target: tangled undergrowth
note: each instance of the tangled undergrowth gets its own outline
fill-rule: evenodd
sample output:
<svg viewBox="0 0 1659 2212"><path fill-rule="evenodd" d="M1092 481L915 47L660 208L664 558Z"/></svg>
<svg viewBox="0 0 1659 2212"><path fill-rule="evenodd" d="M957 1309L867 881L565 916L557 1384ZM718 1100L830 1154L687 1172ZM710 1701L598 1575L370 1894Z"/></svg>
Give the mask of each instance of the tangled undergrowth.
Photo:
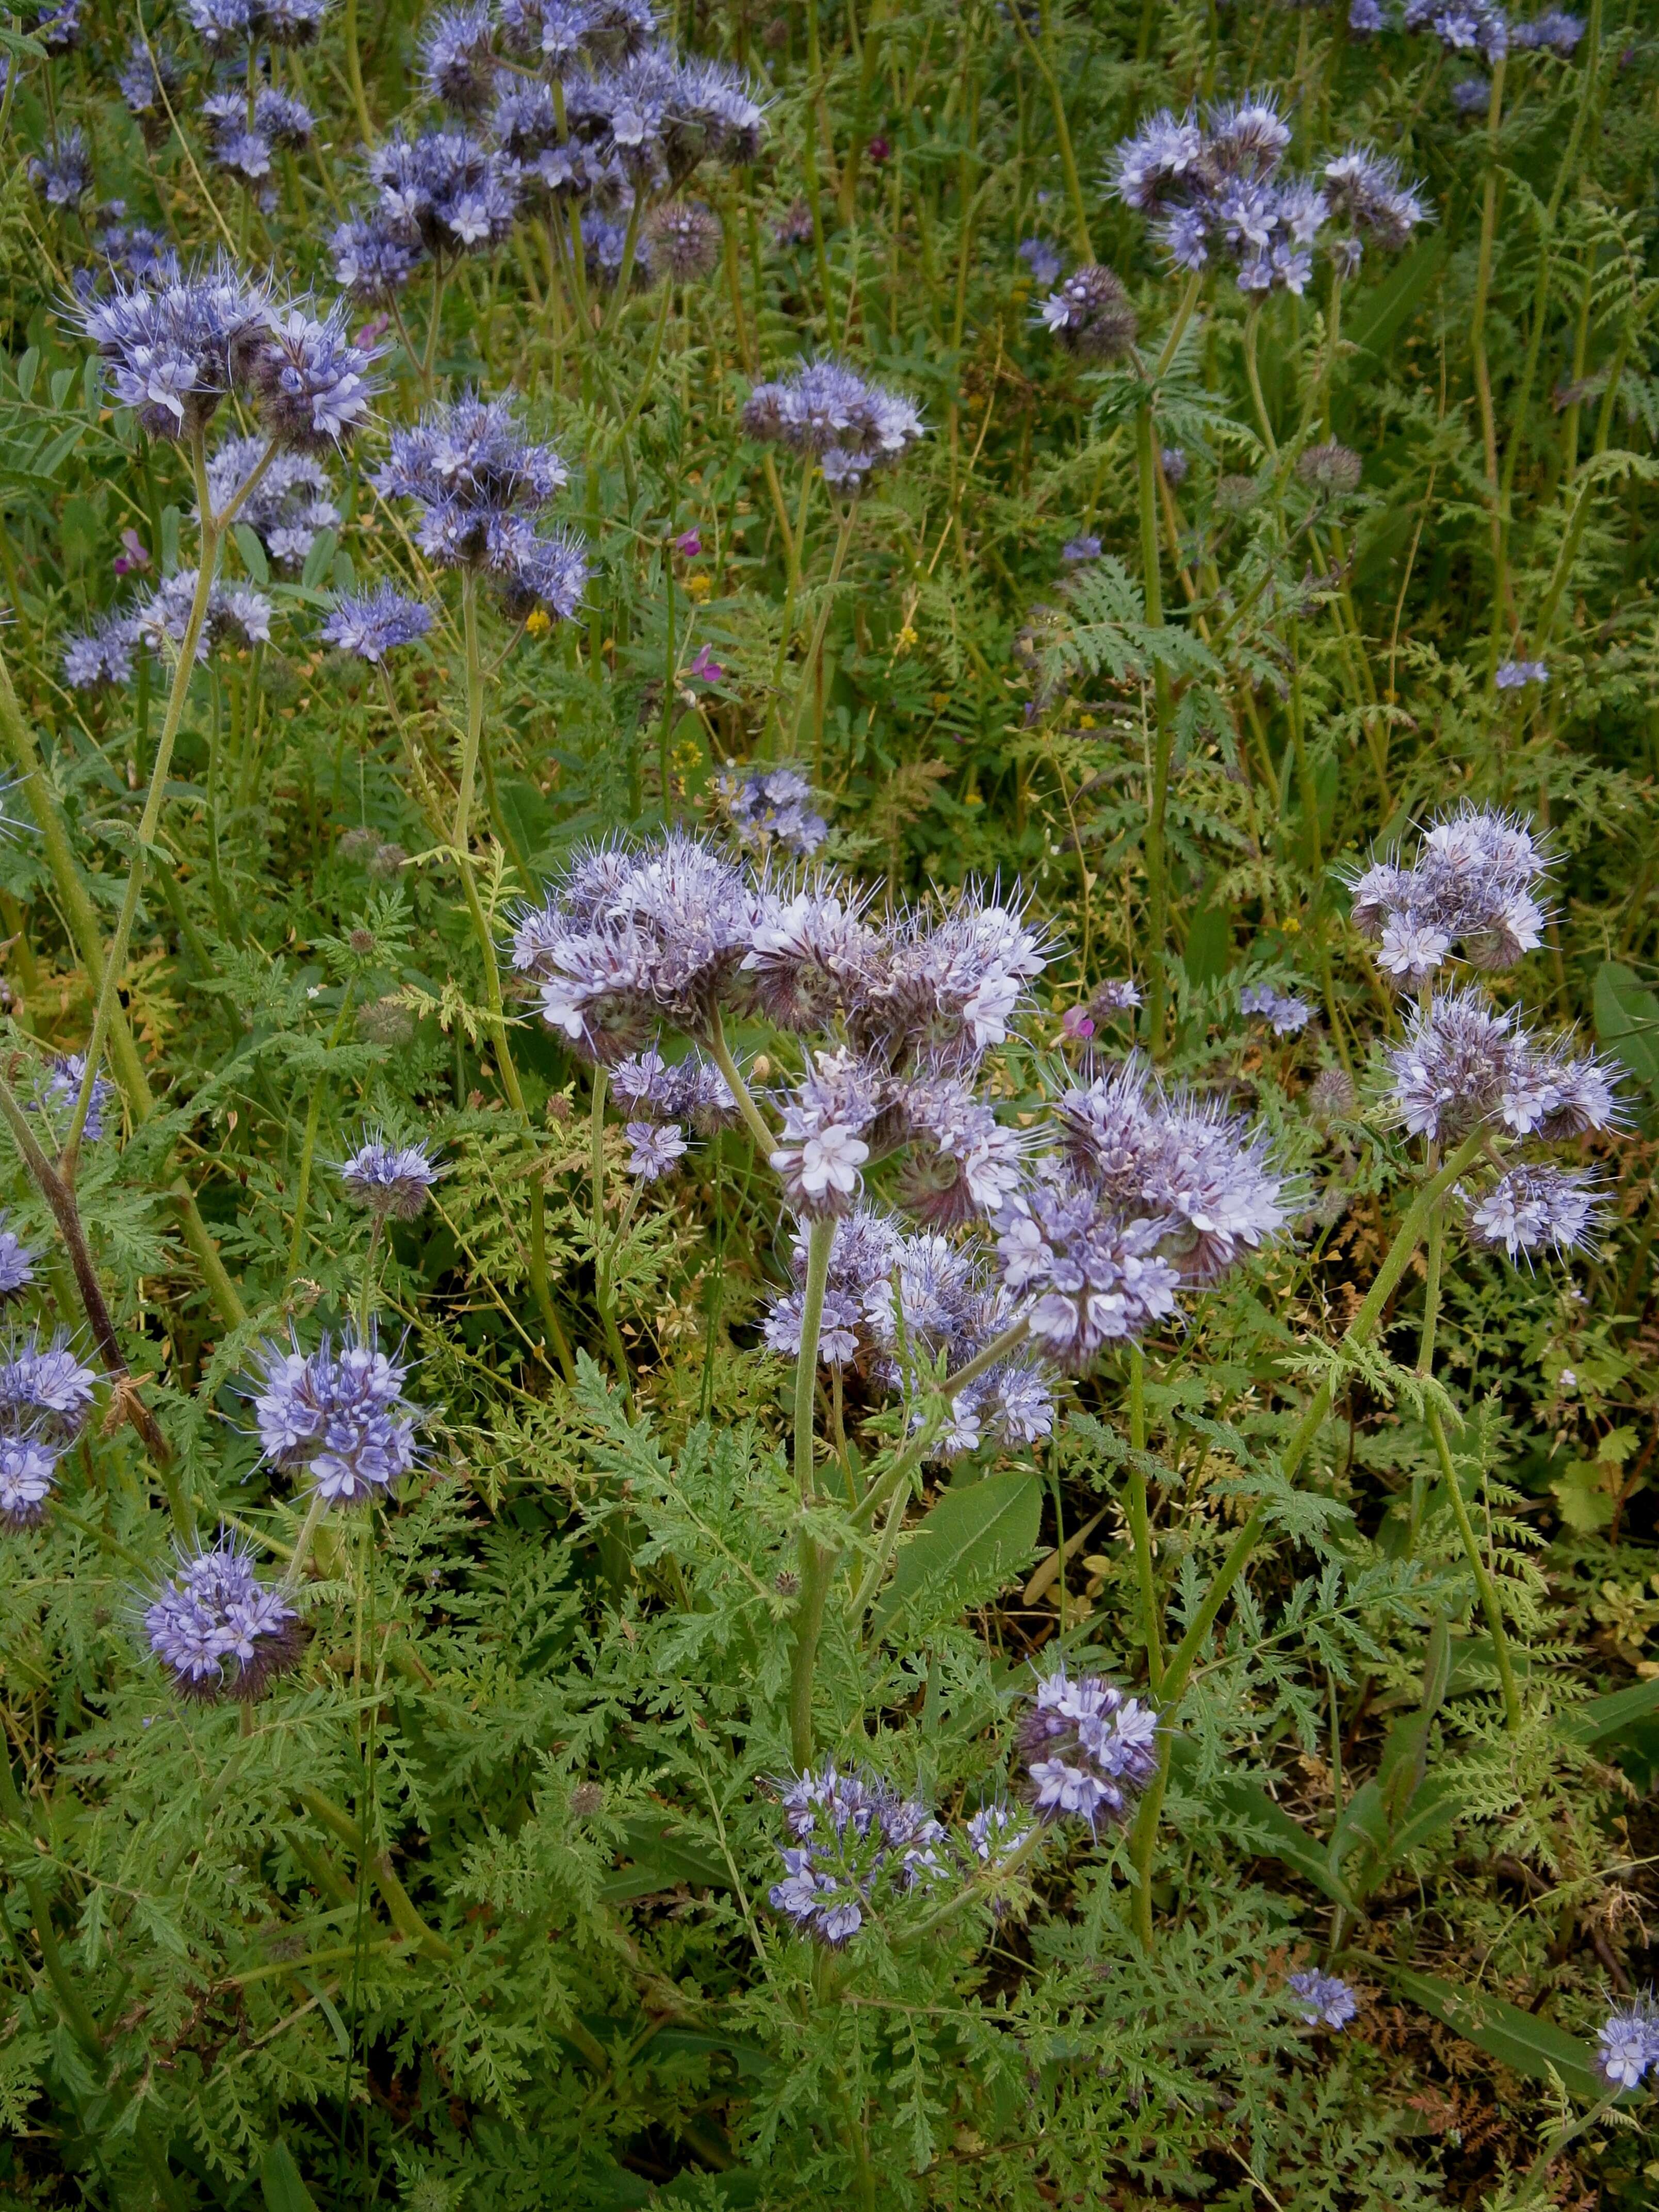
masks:
<svg viewBox="0 0 1659 2212"><path fill-rule="evenodd" d="M1659 632L1653 599L1659 40L1640 8L1510 15L1493 0L1343 0L1320 6L592 0L54 0L0 27L0 493L3 1181L0 1235L1 2189L21 2203L126 2208L908 2207L1638 2208L1653 2203L1659 1747L1655 1139L1659 1134Z"/></svg>

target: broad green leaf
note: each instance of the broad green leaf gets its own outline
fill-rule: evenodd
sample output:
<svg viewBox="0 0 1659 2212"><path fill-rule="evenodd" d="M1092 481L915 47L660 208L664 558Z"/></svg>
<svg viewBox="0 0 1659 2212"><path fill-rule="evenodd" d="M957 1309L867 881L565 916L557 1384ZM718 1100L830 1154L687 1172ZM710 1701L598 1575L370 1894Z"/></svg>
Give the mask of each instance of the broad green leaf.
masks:
<svg viewBox="0 0 1659 2212"><path fill-rule="evenodd" d="M1606 1486L1607 1468L1598 1462L1576 1461L1569 1463L1564 1475L1552 1482L1549 1487L1557 1499L1561 1519L1568 1528L1581 1534L1595 1534L1612 1522L1615 1502Z"/></svg>
<svg viewBox="0 0 1659 2212"><path fill-rule="evenodd" d="M304 563L301 581L308 588L316 589L330 575L337 541L336 533L328 528L319 531Z"/></svg>
<svg viewBox="0 0 1659 2212"><path fill-rule="evenodd" d="M611 1904L674 1889L680 1882L704 1888L730 1888L732 1875L724 1862L706 1852L669 1821L650 1819L629 1823L625 1830L626 1862L601 1887L600 1894Z"/></svg>
<svg viewBox="0 0 1659 2212"><path fill-rule="evenodd" d="M1301 1875L1337 1902L1352 1907L1353 1901L1334 1872L1326 1849L1255 1783L1234 1781L1222 1784L1214 1793L1222 1806L1241 1822L1243 1838L1249 1847L1265 1851Z"/></svg>
<svg viewBox="0 0 1659 2212"><path fill-rule="evenodd" d="M17 363L16 380L20 395L26 403L30 399L40 368L41 356L39 348L31 345L25 352Z"/></svg>
<svg viewBox="0 0 1659 2212"><path fill-rule="evenodd" d="M260 2184L267 2212L318 2212L313 2200L285 2142L279 2136L268 2146L260 2164Z"/></svg>
<svg viewBox="0 0 1659 2212"><path fill-rule="evenodd" d="M1637 1682L1620 1691L1592 1699L1563 1717L1563 1733L1581 1742L1590 1745L1611 1741L1634 1725L1659 1715L1659 1677Z"/></svg>
<svg viewBox="0 0 1659 2212"><path fill-rule="evenodd" d="M269 566L264 545L253 530L246 523L239 521L233 526L233 535L248 574L255 585L263 586L269 583Z"/></svg>
<svg viewBox="0 0 1659 2212"><path fill-rule="evenodd" d="M1396 1968L1389 1977L1399 1992L1488 2055L1526 2077L1547 2082L1557 2076L1571 2094L1588 2100L1598 2100L1602 2091L1589 2046L1550 2022L1486 1994L1468 1990L1436 1978Z"/></svg>
<svg viewBox="0 0 1659 2212"><path fill-rule="evenodd" d="M1649 1092L1649 1103L1659 1099L1659 996L1643 984L1631 969L1608 960L1597 969L1593 991L1594 1019L1598 1040Z"/></svg>
<svg viewBox="0 0 1659 2212"><path fill-rule="evenodd" d="M913 1628L958 1614L965 1606L993 1596L1028 1564L1037 1543L1042 1495L1042 1480L1035 1472L1015 1469L946 1492L900 1551L896 1574L874 1616L878 1633L885 1632L902 1618Z"/></svg>

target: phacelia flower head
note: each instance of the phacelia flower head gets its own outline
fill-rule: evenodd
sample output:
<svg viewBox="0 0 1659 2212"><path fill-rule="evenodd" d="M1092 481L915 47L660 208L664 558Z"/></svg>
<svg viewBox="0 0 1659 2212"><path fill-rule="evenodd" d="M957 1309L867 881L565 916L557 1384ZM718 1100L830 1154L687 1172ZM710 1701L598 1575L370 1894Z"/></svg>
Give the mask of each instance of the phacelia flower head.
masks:
<svg viewBox="0 0 1659 2212"><path fill-rule="evenodd" d="M129 112L137 121L147 143L155 145L170 131L169 108L176 114L185 73L174 52L153 41L133 43L116 74L116 85Z"/></svg>
<svg viewBox="0 0 1659 2212"><path fill-rule="evenodd" d="M862 895L811 881L787 895L764 893L742 968L761 1010L779 1027L802 1033L820 1031L866 993L878 950L878 935L864 919L867 899Z"/></svg>
<svg viewBox="0 0 1659 2212"><path fill-rule="evenodd" d="M250 646L270 641L273 602L252 587L215 582L210 587L204 623L197 641L196 659L203 661L220 644ZM163 655L183 649L198 582L197 569L181 569L164 580L136 611L139 636L154 651Z"/></svg>
<svg viewBox="0 0 1659 2212"><path fill-rule="evenodd" d="M166 1671L177 1694L191 1701L256 1700L276 1677L297 1662L306 1636L296 1610L282 1589L262 1581L254 1568L252 1547L222 1530L212 1546L179 1553L176 1571L161 1583L143 1611L143 1627L150 1651Z"/></svg>
<svg viewBox="0 0 1659 2212"><path fill-rule="evenodd" d="M60 1054L35 1071L31 1091L24 1103L27 1110L41 1114L59 1144L67 1138L76 1103L84 1079L86 1065L84 1054ZM106 1115L113 1097L112 1086L100 1073L94 1077L82 1133L84 1143L97 1144L105 1133Z"/></svg>
<svg viewBox="0 0 1659 2212"><path fill-rule="evenodd" d="M1443 964L1455 945L1473 964L1486 969L1507 969L1540 944L1547 915L1533 891L1548 866L1544 851L1521 818L1467 805L1432 823L1423 834L1416 859L1407 866L1395 858L1375 858L1352 881L1352 915L1357 929L1377 945L1378 963L1396 988L1417 988Z"/></svg>
<svg viewBox="0 0 1659 2212"><path fill-rule="evenodd" d="M1164 1092L1139 1060L1132 1059L1115 1073L1066 1091L1054 1109L1067 1160L1108 1205L1125 1215L1161 1223L1160 1251L1191 1285L1212 1282L1250 1250L1280 1234L1296 1208L1293 1188L1273 1164L1266 1140L1242 1118L1184 1094Z"/></svg>
<svg viewBox="0 0 1659 2212"><path fill-rule="evenodd" d="M38 1525L44 1518L56 1483L57 1468L64 1446L51 1444L40 1434L0 1432L0 1527L14 1532Z"/></svg>
<svg viewBox="0 0 1659 2212"><path fill-rule="evenodd" d="M254 348L268 331L270 310L267 296L247 282L227 260L182 277L118 283L108 295L82 304L81 325L110 367L110 384L117 404L135 409L140 425L152 436L179 440L204 428L226 394L240 381Z"/></svg>
<svg viewBox="0 0 1659 2212"><path fill-rule="evenodd" d="M60 1451L78 1439L89 1416L97 1376L70 1351L67 1335L61 1331L43 1343L38 1329L31 1329L24 1337L13 1339L0 1355L0 1434L35 1437Z"/></svg>
<svg viewBox="0 0 1659 2212"><path fill-rule="evenodd" d="M998 1264L1012 1310L1025 1316L1032 1340L1059 1365L1074 1373L1087 1368L1105 1344L1135 1340L1174 1311L1182 1276L1159 1248L1181 1230L1173 1218L1125 1217L1086 1182L1064 1171L1042 1176L1012 1201L999 1221Z"/></svg>
<svg viewBox="0 0 1659 2212"><path fill-rule="evenodd" d="M1511 1262L1551 1249L1560 1255L1588 1246L1599 1214L1597 1179L1589 1172L1541 1164L1511 1167L1484 1192L1465 1192L1465 1229L1471 1243L1478 1248L1503 1252Z"/></svg>
<svg viewBox="0 0 1659 2212"><path fill-rule="evenodd" d="M89 630L71 635L66 641L61 661L65 681L74 690L89 690L106 685L125 685L131 681L134 672L132 654L139 641L140 626L135 616L129 611L112 611L96 617Z"/></svg>
<svg viewBox="0 0 1659 2212"><path fill-rule="evenodd" d="M543 1018L587 1055L609 1064L646 1044L660 1020L703 1036L750 947L761 900L737 867L702 841L672 831L638 848L606 845L583 856L544 905L522 916L514 941L513 966L540 986Z"/></svg>
<svg viewBox="0 0 1659 2212"><path fill-rule="evenodd" d="M675 1064L665 1063L654 1048L620 1060L611 1071L610 1087L619 1105L628 1109L630 1125L653 1121L666 1124L690 1121L704 1136L733 1125L737 1118L736 1105L724 1076L717 1067L694 1054Z"/></svg>
<svg viewBox="0 0 1659 2212"><path fill-rule="evenodd" d="M1036 1811L1044 1821L1078 1818L1097 1832L1101 1824L1124 1824L1158 1769L1158 1719L1153 1711L1100 1675L1071 1676L1062 1668L1042 1680L1019 1724L1018 1741Z"/></svg>
<svg viewBox="0 0 1659 2212"><path fill-rule="evenodd" d="M237 519L258 537L273 567L293 574L301 569L320 531L337 529L343 518L331 496L332 485L319 460L307 453L289 452L276 455L238 509ZM216 512L222 512L248 480L266 453L267 441L258 435L228 438L208 459L209 496Z"/></svg>
<svg viewBox="0 0 1659 2212"><path fill-rule="evenodd" d="M1312 1009L1307 1001L1292 994L1282 994L1269 984L1247 986L1240 994L1240 1011L1246 1014L1265 1018L1276 1035L1298 1035L1311 1018Z"/></svg>
<svg viewBox="0 0 1659 2212"><path fill-rule="evenodd" d="M339 1165L338 1174L349 1200L381 1218L415 1219L425 1208L432 1190L445 1171L422 1145L393 1146L378 1134L370 1138Z"/></svg>
<svg viewBox="0 0 1659 2212"><path fill-rule="evenodd" d="M1493 674L1494 687L1501 690L1512 690L1547 684L1549 678L1547 665L1540 660L1510 659L1501 664Z"/></svg>
<svg viewBox="0 0 1659 2212"><path fill-rule="evenodd" d="M339 446L367 421L376 386L370 374L374 352L346 337L344 309L337 304L320 319L295 307L274 312L267 331L250 352L246 372L249 395L268 435L300 453L321 453Z"/></svg>
<svg viewBox="0 0 1659 2212"><path fill-rule="evenodd" d="M385 1492L416 1464L419 1412L401 1395L408 1368L348 1328L337 1346L327 1336L310 1355L269 1343L264 1348L258 1388L252 1397L264 1458L283 1473L307 1480L328 1503L349 1505Z"/></svg>
<svg viewBox="0 0 1659 2212"><path fill-rule="evenodd" d="M1343 1978L1310 1970L1290 1975L1287 1985L1295 1996L1306 2023L1339 2032L1346 2027L1356 2015L1359 2006L1355 1992Z"/></svg>
<svg viewBox="0 0 1659 2212"><path fill-rule="evenodd" d="M804 1219L835 1218L849 1212L861 1187L860 1170L871 1153L864 1137L880 1109L880 1085L873 1073L848 1053L822 1053L784 1103L782 1143L770 1154L770 1164L780 1177L788 1200Z"/></svg>
<svg viewBox="0 0 1659 2212"><path fill-rule="evenodd" d="M1504 58L1510 39L1510 19L1498 0L1406 0L1401 22L1409 32L1425 32L1437 39L1445 52L1454 54L1475 53L1490 65Z"/></svg>
<svg viewBox="0 0 1659 2212"><path fill-rule="evenodd" d="M625 1133L630 1150L626 1164L628 1173L640 1182L655 1182L675 1171L689 1148L681 1127L675 1122L660 1123L634 1121L627 1123Z"/></svg>
<svg viewBox="0 0 1659 2212"><path fill-rule="evenodd" d="M1551 8L1528 23L1510 23L1509 40L1511 49L1551 52L1562 58L1571 58L1585 33L1586 21L1563 9Z"/></svg>
<svg viewBox="0 0 1659 2212"><path fill-rule="evenodd" d="M656 210L650 219L650 232L660 267L673 282L684 285L707 276L717 264L721 233L718 221L706 207L696 202L678 201Z"/></svg>
<svg viewBox="0 0 1659 2212"><path fill-rule="evenodd" d="M421 262L422 248L382 213L365 218L354 218L339 224L331 236L330 246L336 281L362 305L385 306L396 298Z"/></svg>
<svg viewBox="0 0 1659 2212"><path fill-rule="evenodd" d="M1071 351L1090 360L1109 361L1123 357L1133 347L1138 327L1137 314L1116 273L1103 265L1091 264L1076 270L1042 304L1040 319L1045 328Z"/></svg>
<svg viewBox="0 0 1659 2212"><path fill-rule="evenodd" d="M886 1781L867 1772L842 1773L831 1764L820 1771L806 1769L788 1784L781 1794L786 1842L779 1845L785 1875L769 1892L769 1903L803 1936L832 1948L841 1948L858 1932L867 1915L878 1917L913 1891L949 1879L945 1831L922 1799L902 1799Z"/></svg>
<svg viewBox="0 0 1659 2212"><path fill-rule="evenodd" d="M665 46L647 46L590 77L574 79L567 86L567 111L572 134L639 190L662 195L682 185L705 159L732 165L752 160L758 152L764 125L763 112L741 72L717 61L679 58Z"/></svg>
<svg viewBox="0 0 1659 2212"><path fill-rule="evenodd" d="M385 583L365 592L343 595L321 629L325 641L371 664L379 665L392 653L417 641L429 632L434 617L430 606L400 592L394 586Z"/></svg>
<svg viewBox="0 0 1659 2212"><path fill-rule="evenodd" d="M468 4L442 8L428 18L420 35L421 74L427 90L435 100L465 115L477 115L490 104L496 72L491 46L495 29L490 6L470 0Z"/></svg>
<svg viewBox="0 0 1659 2212"><path fill-rule="evenodd" d="M511 158L494 152L462 131L435 131L412 139L398 137L377 148L368 161L369 177L379 191L380 215L406 243L444 261L501 243L510 234L518 210L520 181Z"/></svg>
<svg viewBox="0 0 1659 2212"><path fill-rule="evenodd" d="M852 1011L852 1027L862 1042L896 1066L906 1063L933 1072L964 1072L977 1064L988 1049L1006 1041L1031 983L1045 969L1049 953L1042 930L1032 927L1018 890L1004 896L999 885L969 883L943 909L920 908L896 921L884 934L862 1000Z"/></svg>
<svg viewBox="0 0 1659 2212"><path fill-rule="evenodd" d="M36 1254L25 1245L9 1224L5 1211L0 1209L0 1304L9 1304L18 1299L35 1279Z"/></svg>
<svg viewBox="0 0 1659 2212"><path fill-rule="evenodd" d="M83 133L77 128L69 128L58 135L55 142L27 163L30 178L47 206L56 209L75 208L92 190L94 180L90 158Z"/></svg>
<svg viewBox="0 0 1659 2212"><path fill-rule="evenodd" d="M1639 2087L1650 2067L1659 2066L1659 2008L1650 1993L1643 1993L1613 2009L1599 2031L1595 2063L1598 2075L1608 2088L1614 2093Z"/></svg>
<svg viewBox="0 0 1659 2212"><path fill-rule="evenodd" d="M716 783L727 816L743 843L764 855L775 845L801 858L808 857L822 845L828 834L828 823L812 808L812 787L798 768L784 765L725 771Z"/></svg>
<svg viewBox="0 0 1659 2212"><path fill-rule="evenodd" d="M844 494L857 490L872 471L896 463L924 433L920 412L905 395L866 380L848 364L832 358L802 362L793 377L756 386L742 413L744 433L758 441L777 443L819 459L827 482Z"/></svg>
<svg viewBox="0 0 1659 2212"><path fill-rule="evenodd" d="M1559 1044L1540 1044L1520 1028L1513 1011L1494 1012L1475 989L1444 994L1411 1010L1404 1042L1387 1054L1393 1105L1408 1133L1455 1144L1481 1125L1513 1136L1535 1136L1549 1142L1616 1125L1620 1112L1610 1071L1595 1056L1576 1056Z"/></svg>
<svg viewBox="0 0 1659 2212"><path fill-rule="evenodd" d="M549 66L555 76L564 76L580 64L616 64L656 41L658 27L649 0L500 0L499 15L506 43L512 52Z"/></svg>

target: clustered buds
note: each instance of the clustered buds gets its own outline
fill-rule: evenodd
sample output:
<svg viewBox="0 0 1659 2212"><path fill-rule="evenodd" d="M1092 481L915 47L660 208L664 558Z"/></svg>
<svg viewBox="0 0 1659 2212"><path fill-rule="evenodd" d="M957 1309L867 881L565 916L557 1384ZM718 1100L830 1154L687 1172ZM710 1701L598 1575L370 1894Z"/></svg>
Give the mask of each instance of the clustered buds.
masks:
<svg viewBox="0 0 1659 2212"><path fill-rule="evenodd" d="M1549 863L1529 830L1516 818L1466 805L1425 830L1414 861L1404 866L1397 855L1374 859L1352 884L1352 918L1360 933L1376 945L1378 964L1396 988L1417 988L1457 949L1475 967L1493 971L1509 969L1540 945L1547 916L1534 893Z"/></svg>
<svg viewBox="0 0 1659 2212"><path fill-rule="evenodd" d="M806 1769L785 1788L781 1799L787 1843L779 1846L786 1873L768 1893L774 1909L791 1920L799 1933L832 1948L842 1947L860 1930L866 1917L921 1887L945 1880L951 1869L940 1851L946 1832L921 1799L903 1799L883 1779L868 1772L841 1773L831 1763L819 1772Z"/></svg>
<svg viewBox="0 0 1659 2212"><path fill-rule="evenodd" d="M1121 358L1133 349L1139 319L1120 279L1109 267L1090 264L1079 268L1042 305L1040 319L1045 328L1071 351L1086 359L1103 362Z"/></svg>
<svg viewBox="0 0 1659 2212"><path fill-rule="evenodd" d="M433 620L432 610L422 602L409 598L387 583L362 593L342 595L320 632L325 642L374 665L382 663L389 654L419 641L429 632Z"/></svg>
<svg viewBox="0 0 1659 2212"><path fill-rule="evenodd" d="M872 471L896 462L923 434L924 426L914 404L902 394L866 380L853 368L832 357L803 362L792 378L756 385L742 412L744 433L757 441L779 444L817 459L827 483L846 495L860 491Z"/></svg>
<svg viewBox="0 0 1659 2212"><path fill-rule="evenodd" d="M445 1171L420 1144L397 1146L375 1135L339 1165L338 1175L349 1200L381 1219L413 1220L425 1209L432 1190Z"/></svg>
<svg viewBox="0 0 1659 2212"><path fill-rule="evenodd" d="M742 845L764 857L775 847L802 859L811 856L829 836L827 821L812 809L813 790L805 777L797 768L785 766L724 771L715 783L725 811Z"/></svg>

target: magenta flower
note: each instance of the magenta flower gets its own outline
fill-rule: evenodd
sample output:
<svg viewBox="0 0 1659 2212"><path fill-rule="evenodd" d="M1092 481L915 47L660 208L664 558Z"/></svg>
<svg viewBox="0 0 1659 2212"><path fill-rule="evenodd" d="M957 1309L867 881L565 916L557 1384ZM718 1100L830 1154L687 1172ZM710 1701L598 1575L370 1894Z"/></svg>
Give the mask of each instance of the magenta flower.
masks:
<svg viewBox="0 0 1659 2212"><path fill-rule="evenodd" d="M149 555L135 530L130 527L121 533L122 552L116 556L113 562L114 574L124 575L137 570L147 569L149 565Z"/></svg>
<svg viewBox="0 0 1659 2212"><path fill-rule="evenodd" d="M690 676L710 684L717 683L721 680L724 672L722 665L713 659L709 647L706 645L701 647L688 670Z"/></svg>
<svg viewBox="0 0 1659 2212"><path fill-rule="evenodd" d="M1074 1006L1066 1010L1061 1023L1061 1034L1067 1041L1079 1042L1091 1038L1095 1031L1095 1024L1086 1008L1081 1006Z"/></svg>
<svg viewBox="0 0 1659 2212"><path fill-rule="evenodd" d="M684 558L693 558L699 555L702 550L702 542L699 531L694 526L674 539L674 550Z"/></svg>

